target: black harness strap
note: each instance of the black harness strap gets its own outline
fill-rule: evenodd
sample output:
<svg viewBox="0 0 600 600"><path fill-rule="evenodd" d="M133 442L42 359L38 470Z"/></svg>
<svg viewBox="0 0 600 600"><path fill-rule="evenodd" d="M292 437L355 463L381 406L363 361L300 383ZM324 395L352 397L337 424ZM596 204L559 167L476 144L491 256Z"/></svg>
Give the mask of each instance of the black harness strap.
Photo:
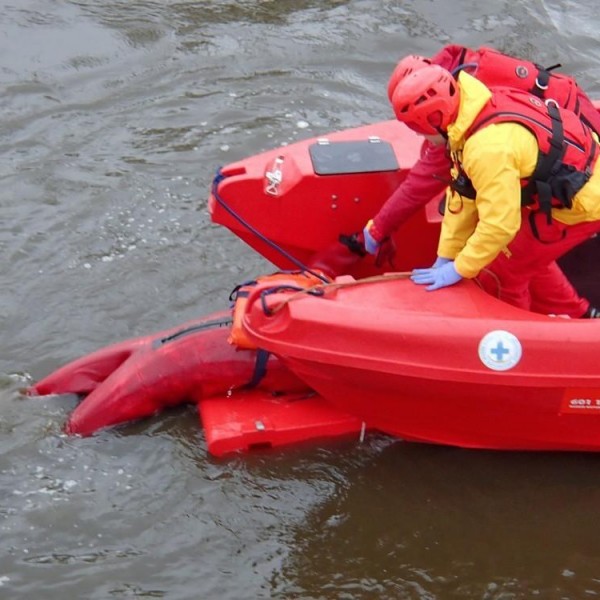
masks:
<svg viewBox="0 0 600 600"><path fill-rule="evenodd" d="M254 371L251 380L242 387L245 389L252 389L256 388L265 376L267 372L267 365L270 354L269 352L263 349L257 349Z"/></svg>
<svg viewBox="0 0 600 600"><path fill-rule="evenodd" d="M552 220L551 215L553 193L549 181L551 176L559 168L566 149L563 124L558 107L554 102L547 102L548 113L551 119L552 131L550 141L549 139L550 148L547 154L540 153L540 156L534 172L531 178L531 185L535 186L537 192L540 212L546 215L547 224L551 224Z"/></svg>
<svg viewBox="0 0 600 600"><path fill-rule="evenodd" d="M534 185L538 196L539 210L530 212L529 222L535 238L542 243L552 243L551 241L545 242L540 235L536 221L536 213L541 213L546 216L546 225L552 225L552 203L553 195L552 188L549 182L551 177L559 168L566 149L563 124L558 107L552 100L546 103L551 122L552 130L550 141L550 148L547 154L540 154L540 158L528 186L529 190ZM566 236L566 230L562 230L561 239Z"/></svg>
<svg viewBox="0 0 600 600"><path fill-rule="evenodd" d="M588 158L584 171L588 181L591 176L593 171L592 166L596 156L598 149L598 144L593 142L592 146L592 150ZM591 127L588 128L593 131Z"/></svg>
<svg viewBox="0 0 600 600"><path fill-rule="evenodd" d="M562 66L560 63L558 63L549 67L543 67L539 65L535 65L538 70L535 83L529 92L542 99L545 99L545 94L548 88L551 75L551 71Z"/></svg>
<svg viewBox="0 0 600 600"><path fill-rule="evenodd" d="M549 84L550 74L546 69L539 68L538 73L534 84L529 92L538 97L543 99L548 88Z"/></svg>

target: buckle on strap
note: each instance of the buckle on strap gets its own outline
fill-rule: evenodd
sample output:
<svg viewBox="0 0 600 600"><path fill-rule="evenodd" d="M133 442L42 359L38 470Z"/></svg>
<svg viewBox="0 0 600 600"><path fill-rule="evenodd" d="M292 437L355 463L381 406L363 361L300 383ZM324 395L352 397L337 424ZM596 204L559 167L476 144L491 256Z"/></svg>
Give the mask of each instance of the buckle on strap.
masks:
<svg viewBox="0 0 600 600"><path fill-rule="evenodd" d="M540 76L536 77L535 84L537 88L543 91L547 90L549 86L549 77L545 77L545 83L540 82Z"/></svg>

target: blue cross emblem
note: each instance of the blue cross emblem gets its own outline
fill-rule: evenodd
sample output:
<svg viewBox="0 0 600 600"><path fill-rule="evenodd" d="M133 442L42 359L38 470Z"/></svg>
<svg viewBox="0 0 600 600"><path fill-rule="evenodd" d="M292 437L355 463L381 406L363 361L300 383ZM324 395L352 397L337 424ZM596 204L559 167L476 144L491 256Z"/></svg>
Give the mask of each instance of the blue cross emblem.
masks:
<svg viewBox="0 0 600 600"><path fill-rule="evenodd" d="M505 348L501 340L499 340L496 345L496 347L491 349L489 353L493 354L498 362L502 362L504 359L504 355L509 354L510 350L507 348Z"/></svg>
<svg viewBox="0 0 600 600"><path fill-rule="evenodd" d="M479 344L478 350L479 358L486 367L495 371L506 371L513 368L520 362L523 350L519 339L513 334L507 331L501 330L493 330L484 335Z"/></svg>

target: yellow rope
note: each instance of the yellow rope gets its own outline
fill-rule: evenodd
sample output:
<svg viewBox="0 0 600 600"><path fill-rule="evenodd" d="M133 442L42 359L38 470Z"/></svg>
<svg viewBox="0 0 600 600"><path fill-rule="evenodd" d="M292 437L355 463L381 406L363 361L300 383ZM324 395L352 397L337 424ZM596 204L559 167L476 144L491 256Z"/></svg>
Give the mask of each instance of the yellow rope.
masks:
<svg viewBox="0 0 600 600"><path fill-rule="evenodd" d="M296 292L274 307L270 309L271 314L274 315L286 306L290 302L311 293L321 291L326 292L343 288L354 287L360 285L388 281L408 279L411 275L411 271L388 273L381 275L372 276L361 279L344 282L339 282L321 283Z"/></svg>

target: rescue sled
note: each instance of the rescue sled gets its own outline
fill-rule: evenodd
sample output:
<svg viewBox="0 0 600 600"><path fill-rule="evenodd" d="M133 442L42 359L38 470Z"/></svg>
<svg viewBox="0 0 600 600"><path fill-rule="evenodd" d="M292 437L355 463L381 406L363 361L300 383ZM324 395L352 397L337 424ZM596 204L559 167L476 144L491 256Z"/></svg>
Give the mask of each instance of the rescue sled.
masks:
<svg viewBox="0 0 600 600"><path fill-rule="evenodd" d="M397 121L387 121L298 142L224 166L216 174L208 202L212 221L226 227L281 270L236 289L233 307L166 331L115 344L69 363L31 387L31 395L77 393L83 398L66 423L67 432L85 435L183 403L197 403L209 451L214 454L342 436L362 436L366 429L375 429L410 440L484 448L586 450L600 450L600 380L598 359L600 324L535 315L505 305L468 282L431 294L390 271L400 272L433 264L441 220L438 198L434 198L394 234L398 251L394 265L380 263L370 255L362 258L339 244L339 235L359 232L419 159L421 139ZM597 265L600 253L596 239L563 266L590 299L600 301L597 279L578 269L587 261ZM321 269L323 256L332 245L338 248L333 280Z"/></svg>
<svg viewBox="0 0 600 600"><path fill-rule="evenodd" d="M238 348L227 341L231 334L231 310L207 316L172 329L118 343L99 350L65 365L36 384L29 391L30 395L40 395L74 393L84 398L68 418L65 428L67 433L87 436L107 427L154 415L164 409L186 403L197 403L209 452L218 456L237 451L285 445L317 438L337 437L346 434L359 434L362 425L356 418L325 403L275 357L254 349Z"/></svg>

